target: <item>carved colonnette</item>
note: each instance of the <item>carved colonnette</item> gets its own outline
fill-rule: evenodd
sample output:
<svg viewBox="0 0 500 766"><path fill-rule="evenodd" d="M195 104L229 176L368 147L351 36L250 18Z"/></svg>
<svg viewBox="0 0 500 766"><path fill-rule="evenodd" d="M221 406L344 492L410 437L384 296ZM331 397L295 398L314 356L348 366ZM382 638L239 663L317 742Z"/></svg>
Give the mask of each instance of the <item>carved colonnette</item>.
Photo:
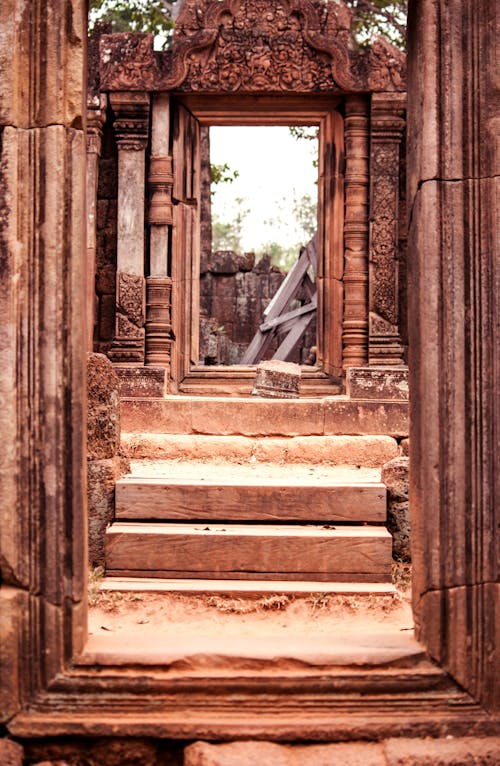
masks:
<svg viewBox="0 0 500 766"><path fill-rule="evenodd" d="M149 93L110 93L110 102L115 115L114 129L118 148L118 212L115 337L109 355L112 360L119 363L144 363L145 337L145 285L144 268L145 248L144 237L145 155L149 133Z"/></svg>
<svg viewBox="0 0 500 766"><path fill-rule="evenodd" d="M170 148L170 96L166 92L153 95L152 112L151 149L148 180L149 194L149 204L147 219L150 229L150 256L149 275L146 279L146 331L145 364L168 366L170 362L171 338L171 301L172 281L169 275L170 245L170 234L173 222L172 190L173 182L173 163Z"/></svg>
<svg viewBox="0 0 500 766"><path fill-rule="evenodd" d="M344 370L351 366L361 366L367 362L368 328L367 306L368 284L368 240L369 218L369 101L367 96L357 95L346 97L345 108L345 136L346 158L345 184L344 261L344 309L342 334L343 338L343 366Z"/></svg>
<svg viewBox="0 0 500 766"><path fill-rule="evenodd" d="M371 112L370 187L370 239L369 342L369 365L403 365L403 347L398 326L399 318L398 237L399 203L400 148L405 128L405 114L406 96L401 93L374 93L372 97Z"/></svg>
<svg viewBox="0 0 500 766"><path fill-rule="evenodd" d="M87 349L92 352L96 311L95 276L97 244L97 204L98 170L99 158L101 154L102 134L105 118L107 99L105 94L97 94L87 100L87 163L86 186L87 225Z"/></svg>

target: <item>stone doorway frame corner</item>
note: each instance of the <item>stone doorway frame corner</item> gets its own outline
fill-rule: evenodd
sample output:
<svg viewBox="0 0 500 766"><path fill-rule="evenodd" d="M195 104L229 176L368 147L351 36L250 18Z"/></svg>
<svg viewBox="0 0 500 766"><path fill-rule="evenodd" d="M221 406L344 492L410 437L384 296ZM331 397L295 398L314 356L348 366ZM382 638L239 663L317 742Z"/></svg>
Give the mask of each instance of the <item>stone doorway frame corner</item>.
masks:
<svg viewBox="0 0 500 766"><path fill-rule="evenodd" d="M498 243L495 239L493 205L499 154L493 139L495 92L494 38L498 30L500 11L495 0L472 5L468 0L413 0L410 4L410 92L409 183L411 272L411 495L416 573L414 608L418 637L448 677L437 668L434 686L417 671L392 673L390 668L327 675L310 667L284 673L264 668L249 679L239 671L194 675L159 666L99 666L84 653L87 625L84 437L85 407L85 227L84 71L87 3L73 0L62 9L62 0L10 0L0 5L2 55L11 62L12 77L3 79L0 107L1 140L0 297L5 324L0 343L2 365L0 418L5 447L0 454L2 509L1 568L1 621L2 721L13 736L114 735L215 739L258 738L285 740L381 739L388 736L498 733L498 594L494 498L498 483L494 462L498 423L499 365L494 353L494 319L500 315L492 287L498 277Z"/></svg>

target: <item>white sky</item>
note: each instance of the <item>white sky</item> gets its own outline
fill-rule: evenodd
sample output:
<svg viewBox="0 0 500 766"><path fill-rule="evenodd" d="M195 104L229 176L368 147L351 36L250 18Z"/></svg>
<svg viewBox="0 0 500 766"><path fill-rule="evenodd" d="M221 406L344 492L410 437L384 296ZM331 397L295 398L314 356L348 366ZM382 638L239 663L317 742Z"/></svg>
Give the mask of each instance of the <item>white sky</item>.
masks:
<svg viewBox="0 0 500 766"><path fill-rule="evenodd" d="M243 246L245 251L256 249L268 242L277 242L285 246L296 244L300 236L295 228L291 207L294 195L300 199L304 193L309 193L314 198L317 192L317 168L313 167L313 160L317 155L317 141L298 140L291 136L287 126L211 126L210 131L210 161L214 164L228 164L232 171L238 170L240 176L233 182L214 186L215 193L212 198L212 209L223 222L234 220L235 199L244 198L242 208L252 210L245 219L243 227ZM278 218L284 219L281 225L277 222ZM265 223L273 219L275 223Z"/></svg>

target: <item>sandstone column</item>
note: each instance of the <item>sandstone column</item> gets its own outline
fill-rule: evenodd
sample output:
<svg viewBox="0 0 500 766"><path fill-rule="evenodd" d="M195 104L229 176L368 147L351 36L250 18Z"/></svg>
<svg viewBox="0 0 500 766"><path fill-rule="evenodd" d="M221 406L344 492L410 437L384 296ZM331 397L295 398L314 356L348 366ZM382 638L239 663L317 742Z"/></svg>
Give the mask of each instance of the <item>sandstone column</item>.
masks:
<svg viewBox="0 0 500 766"><path fill-rule="evenodd" d="M150 274L146 280L146 333L145 364L169 366L171 341L171 299L172 279L168 276L170 251L171 229L173 220L172 207L172 157L169 151L170 129L170 96L166 92L153 95L151 153L148 182L150 199L148 214L148 222L150 226Z"/></svg>
<svg viewBox="0 0 500 766"><path fill-rule="evenodd" d="M31 698L40 697L43 684L56 673L57 649L64 663L70 662L70 651L81 652L86 638L85 465L85 359L86 343L85 290L85 101L83 89L87 31L86 4L76 0L2 0L0 7L0 247L0 309L3 327L0 336L0 431L3 437L0 452L0 490L1 524L0 549L0 719L6 724ZM40 654L42 644L54 647Z"/></svg>
<svg viewBox="0 0 500 766"><path fill-rule="evenodd" d="M110 94L110 100L115 116L114 124L118 149L118 212L115 338L109 356L114 362L144 364L145 342L145 289L144 266L145 248L144 231L145 187L145 154L148 138L149 94L141 92L116 92Z"/></svg>
<svg viewBox="0 0 500 766"><path fill-rule="evenodd" d="M353 366L360 366L367 363L368 327L368 305L367 298L368 276L368 247L369 167L369 108L367 96L353 95L346 98L345 109L345 145L346 159L345 182L345 205L344 244L345 252L344 281L343 354L343 369Z"/></svg>
<svg viewBox="0 0 500 766"><path fill-rule="evenodd" d="M498 139L498 106L500 95L496 54L500 32L500 10L497 0L453 0L412 0L409 10L408 152L410 389L411 393L410 506L412 517L413 600L417 635L432 656L442 664L472 697L491 709L500 708L498 677L498 629L500 610L496 541L499 501L498 456L500 368L498 346L500 259L498 225L500 150Z"/></svg>
<svg viewBox="0 0 500 766"><path fill-rule="evenodd" d="M369 311L369 365L404 365L403 350L398 327L399 314L398 299L398 238L400 151L405 125L404 114L407 96L402 93L373 93L371 109L370 194L370 226Z"/></svg>
<svg viewBox="0 0 500 766"><path fill-rule="evenodd" d="M96 235L97 229L96 220L98 174L99 157L101 153L102 131L105 120L106 98L104 94L92 96L87 103L87 164L86 187L87 219L87 349L90 353L93 348L96 298L95 289L96 247Z"/></svg>

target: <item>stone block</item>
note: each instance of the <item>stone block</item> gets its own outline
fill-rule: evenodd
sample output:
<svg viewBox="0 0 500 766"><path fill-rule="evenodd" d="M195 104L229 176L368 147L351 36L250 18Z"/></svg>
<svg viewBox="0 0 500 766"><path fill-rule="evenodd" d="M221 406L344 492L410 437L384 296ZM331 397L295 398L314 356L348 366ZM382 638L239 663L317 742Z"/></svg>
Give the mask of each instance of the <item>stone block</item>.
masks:
<svg viewBox="0 0 500 766"><path fill-rule="evenodd" d="M268 398L277 398L294 399L299 397L300 382L301 376L301 369L299 365L277 360L263 361L257 365L256 374L252 395Z"/></svg>
<svg viewBox="0 0 500 766"><path fill-rule="evenodd" d="M99 323L99 337L101 341L112 341L114 336L115 322L115 307L116 303L114 294L107 295L102 295L100 300Z"/></svg>
<svg viewBox="0 0 500 766"><path fill-rule="evenodd" d="M348 399L325 399L324 424L324 433L335 435L354 435L358 434L387 435L395 437L407 437L409 429L409 407L408 402L400 401L383 402L371 401L353 401Z"/></svg>
<svg viewBox="0 0 500 766"><path fill-rule="evenodd" d="M116 274L116 270L114 266L110 264L105 264L96 274L96 289L99 294L109 294L114 296L115 292Z"/></svg>
<svg viewBox="0 0 500 766"><path fill-rule="evenodd" d="M402 366L366 367L354 367L348 368L346 378L347 395L352 399L364 400L368 399L385 400L400 400L405 401L409 399L408 374L408 367Z"/></svg>
<svg viewBox="0 0 500 766"><path fill-rule="evenodd" d="M164 396L166 392L166 369L163 367L131 367L114 365L114 367L119 383L119 389L120 397L133 398L160 398Z"/></svg>
<svg viewBox="0 0 500 766"><path fill-rule="evenodd" d="M158 743L149 739L130 737L103 737L86 739L56 737L48 739L40 739L27 742L25 747L27 761L34 766L48 765L53 766L75 766L157 766L158 760ZM162 760L162 764L166 765L171 762Z"/></svg>
<svg viewBox="0 0 500 766"><path fill-rule="evenodd" d="M0 726L10 720L19 712L22 705L19 693L22 688L23 679L22 675L25 657L23 653L30 650L27 643L22 641L23 624L29 611L31 598L27 591L21 588L8 586L4 571L2 571L2 584L0 591ZM2 751L0 746L0 766L3 766ZM12 752L7 746L6 752ZM0 744L5 741L0 738ZM12 763L7 759L6 764Z"/></svg>
<svg viewBox="0 0 500 766"><path fill-rule="evenodd" d="M387 526L393 537L393 557L406 562L411 561L410 538L409 486L409 457L401 456L388 461L382 468L381 479L386 485L388 493L388 521Z"/></svg>
<svg viewBox="0 0 500 766"><path fill-rule="evenodd" d="M262 257L253 268L254 273L261 274L269 274L271 270L271 256L265 253Z"/></svg>
<svg viewBox="0 0 500 766"><path fill-rule="evenodd" d="M436 739L414 739L404 738L388 740L384 745L386 756L387 766L496 766L499 762L499 739L495 737L455 737Z"/></svg>
<svg viewBox="0 0 500 766"><path fill-rule="evenodd" d="M117 157L101 157L99 161L98 195L99 199L116 199L118 192L118 182L117 161Z"/></svg>
<svg viewBox="0 0 500 766"><path fill-rule="evenodd" d="M255 252L244 253L244 254L240 256L240 271L245 272L249 272L254 268L255 264Z"/></svg>
<svg viewBox="0 0 500 766"><path fill-rule="evenodd" d="M23 766L23 753L24 755L23 747L18 743L6 738L0 738L0 766Z"/></svg>
<svg viewBox="0 0 500 766"><path fill-rule="evenodd" d="M213 273L229 275L235 274L240 270L241 257L233 251L225 250L220 250L212 253L209 259L208 266L208 271Z"/></svg>
<svg viewBox="0 0 500 766"><path fill-rule="evenodd" d="M88 407L87 416L87 457L91 459L102 459L115 457L119 449L120 431L119 396L118 391L119 381L111 363L105 356L100 354L90 353L88 356L87 371Z"/></svg>
<svg viewBox="0 0 500 766"><path fill-rule="evenodd" d="M255 742L249 741L215 745L203 742L197 742L187 747L184 752L184 766L265 766L338 766L386 766L382 745L375 743L339 743L323 745L312 745L298 746L278 744L267 742Z"/></svg>
<svg viewBox="0 0 500 766"><path fill-rule="evenodd" d="M90 566L104 566L104 538L107 525L112 521L114 514L115 484L118 479L130 470L130 464L128 459L119 455L109 459L88 461L87 470L88 522L88 560Z"/></svg>

